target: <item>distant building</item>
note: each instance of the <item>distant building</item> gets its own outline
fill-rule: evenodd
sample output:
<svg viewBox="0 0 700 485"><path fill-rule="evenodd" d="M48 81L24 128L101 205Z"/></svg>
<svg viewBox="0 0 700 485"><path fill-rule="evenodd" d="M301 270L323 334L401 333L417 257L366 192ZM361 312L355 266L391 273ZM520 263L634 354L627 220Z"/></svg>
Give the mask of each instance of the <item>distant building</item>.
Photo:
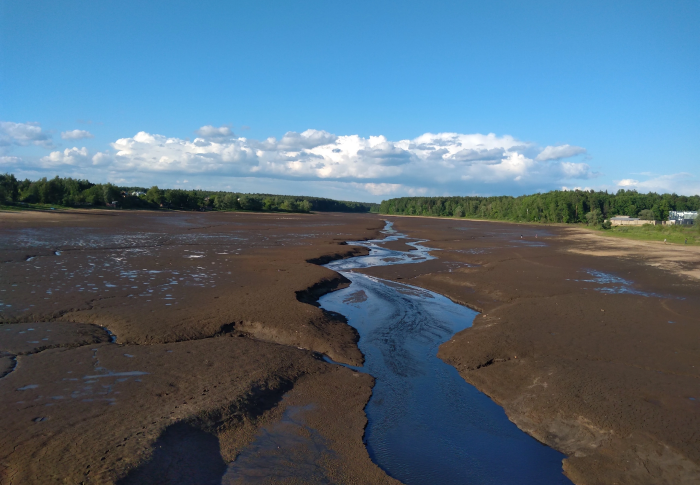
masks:
<svg viewBox="0 0 700 485"><path fill-rule="evenodd" d="M145 192L139 191L135 191L130 194L133 196L137 196L135 197L144 196L147 194Z"/></svg>
<svg viewBox="0 0 700 485"><path fill-rule="evenodd" d="M646 220L638 218L633 218L629 216L616 216L609 219L612 226L639 226L647 224L655 225L659 224L659 221L650 220Z"/></svg>
<svg viewBox="0 0 700 485"><path fill-rule="evenodd" d="M668 221L665 221L665 224L672 225L690 225L694 224L698 216L698 211L669 211L669 216Z"/></svg>

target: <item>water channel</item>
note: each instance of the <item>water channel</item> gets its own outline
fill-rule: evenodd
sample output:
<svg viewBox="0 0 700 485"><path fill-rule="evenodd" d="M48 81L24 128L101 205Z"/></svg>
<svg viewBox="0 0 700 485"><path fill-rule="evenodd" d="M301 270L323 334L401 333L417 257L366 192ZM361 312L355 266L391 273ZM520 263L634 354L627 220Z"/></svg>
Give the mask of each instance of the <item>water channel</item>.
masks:
<svg viewBox="0 0 700 485"><path fill-rule="evenodd" d="M561 471L564 455L538 442L511 423L501 408L460 377L456 369L436 357L438 346L460 331L470 326L476 313L436 293L412 286L378 279L352 270L381 265L418 263L434 258L420 242L407 242L416 250L405 252L390 250L377 245L377 241L348 242L370 248L370 255L331 262L325 266L340 273L352 282L349 287L326 295L320 299L321 308L343 314L360 335L359 346L365 357L365 365L355 370L368 373L377 379L372 396L366 407L368 422L365 434L365 442L372 460L390 475L406 484L571 484ZM384 240L397 240L407 237L398 233L387 223Z"/></svg>

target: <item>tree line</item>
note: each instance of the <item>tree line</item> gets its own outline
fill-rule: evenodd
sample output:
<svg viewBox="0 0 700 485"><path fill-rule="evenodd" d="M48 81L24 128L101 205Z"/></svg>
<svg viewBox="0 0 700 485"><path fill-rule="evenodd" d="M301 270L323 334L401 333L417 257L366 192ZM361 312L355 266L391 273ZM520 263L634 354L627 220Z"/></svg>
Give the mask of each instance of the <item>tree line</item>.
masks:
<svg viewBox="0 0 700 485"><path fill-rule="evenodd" d="M127 209L158 209L162 208L182 210L233 210L299 212L322 211L347 212L368 212L376 208L379 204L343 201L314 197L198 190L164 189L155 186L148 189L141 187L123 187L112 184L96 184L85 180L57 177L50 179L44 178L32 181L28 179L20 181L12 174L0 175L0 204L45 204L72 207L102 207L109 206Z"/></svg>
<svg viewBox="0 0 700 485"><path fill-rule="evenodd" d="M521 222L582 223L598 225L611 216L624 215L651 220L667 220L669 211L697 211L700 207L700 196L682 196L675 194L639 193L633 190L620 190L615 193L592 191L576 190L572 191L553 191L516 197L506 196L484 197L408 197L396 198L382 201L379 208L379 213L386 214L478 218Z"/></svg>

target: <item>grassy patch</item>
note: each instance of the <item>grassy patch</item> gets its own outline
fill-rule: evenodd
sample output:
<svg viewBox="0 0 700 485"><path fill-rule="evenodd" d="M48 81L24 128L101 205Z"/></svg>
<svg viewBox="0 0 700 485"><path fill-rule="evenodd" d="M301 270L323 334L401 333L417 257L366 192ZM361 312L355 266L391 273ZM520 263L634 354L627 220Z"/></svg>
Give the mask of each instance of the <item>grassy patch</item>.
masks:
<svg viewBox="0 0 700 485"><path fill-rule="evenodd" d="M689 245L700 245L700 225L682 226L666 226L660 225L654 226L650 224L641 226L615 226L607 230L599 230L599 233L609 236L640 240L661 241L665 240L669 243L680 244L685 244L686 238Z"/></svg>

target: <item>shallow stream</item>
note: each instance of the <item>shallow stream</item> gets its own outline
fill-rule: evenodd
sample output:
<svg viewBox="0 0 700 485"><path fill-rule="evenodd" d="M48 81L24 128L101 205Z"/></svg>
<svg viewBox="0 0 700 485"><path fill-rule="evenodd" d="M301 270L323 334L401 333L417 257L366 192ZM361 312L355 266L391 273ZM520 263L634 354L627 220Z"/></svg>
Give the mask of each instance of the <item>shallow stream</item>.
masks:
<svg viewBox="0 0 700 485"><path fill-rule="evenodd" d="M376 380L372 396L366 407L368 422L364 440L372 460L390 475L406 484L560 484L571 483L562 473L562 454L540 443L519 429L508 420L502 408L461 378L456 369L437 358L438 346L471 325L476 312L453 302L443 296L417 287L379 279L352 271L373 266L418 263L434 258L420 242L407 242L416 250L403 252L382 248L377 241L348 242L370 248L370 255L331 262L325 266L340 273L352 282L350 286L322 297L319 301L323 309L341 313L360 334L359 346L365 357L365 365L355 370L370 373ZM406 238L387 223L384 241Z"/></svg>

